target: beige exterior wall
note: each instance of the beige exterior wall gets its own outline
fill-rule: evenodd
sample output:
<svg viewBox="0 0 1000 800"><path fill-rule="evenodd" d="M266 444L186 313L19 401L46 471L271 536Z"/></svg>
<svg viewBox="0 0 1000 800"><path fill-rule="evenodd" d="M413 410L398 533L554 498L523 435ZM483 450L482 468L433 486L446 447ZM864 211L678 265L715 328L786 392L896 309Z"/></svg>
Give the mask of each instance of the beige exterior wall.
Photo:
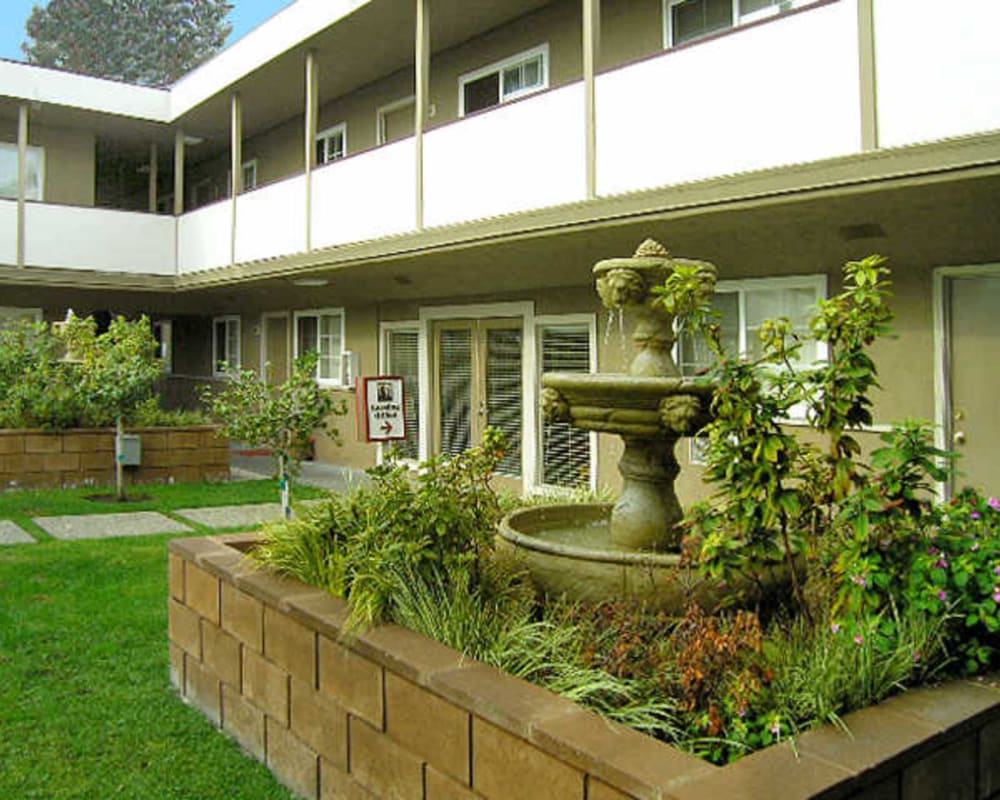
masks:
<svg viewBox="0 0 1000 800"><path fill-rule="evenodd" d="M575 0L562 0L448 50L434 54L431 66L430 101L434 111L429 127L445 124L458 118L460 76L543 44L549 44L549 86L556 87L580 79L582 75L582 25L580 4ZM321 131L346 122L348 156L377 147L377 110L415 94L413 71L407 68L325 104L320 108L317 130ZM606 3L602 36L602 65L616 65L657 52L662 42L660 6L658 0L616 0ZM303 172L302 155L303 118L299 116L244 142L244 160L259 158L259 183L267 183ZM208 175L225 172L229 165L224 156L204 163L191 173L191 181L196 182Z"/></svg>
<svg viewBox="0 0 1000 800"><path fill-rule="evenodd" d="M95 201L95 179L96 137L94 132L80 129L62 128L29 124L29 145L45 149L45 177L44 202L84 206L93 206ZM17 119L0 121L0 140L17 146Z"/></svg>

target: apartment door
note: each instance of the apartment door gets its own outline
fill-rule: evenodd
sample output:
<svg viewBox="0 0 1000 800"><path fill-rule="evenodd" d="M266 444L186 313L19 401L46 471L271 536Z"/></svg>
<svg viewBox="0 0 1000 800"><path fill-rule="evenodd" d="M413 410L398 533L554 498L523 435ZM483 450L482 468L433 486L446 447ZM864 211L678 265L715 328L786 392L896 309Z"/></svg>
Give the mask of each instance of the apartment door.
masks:
<svg viewBox="0 0 1000 800"><path fill-rule="evenodd" d="M517 478L521 473L521 452L523 413L522 392L523 324L520 318L449 320L433 323L433 348L434 423L433 440L435 454L454 455L481 441L483 430L488 426L499 428L508 437L509 449L498 473Z"/></svg>
<svg viewBox="0 0 1000 800"><path fill-rule="evenodd" d="M960 456L957 466L960 473L955 483L956 489L966 485L976 486L992 497L1000 494L1000 427L997 414L1000 403L1000 371L996 368L1000 359L1000 273L993 275L954 276L947 280L945 297L948 304L948 350L950 432L952 447Z"/></svg>
<svg viewBox="0 0 1000 800"><path fill-rule="evenodd" d="M289 375L290 357L290 334L288 314L265 314L262 318L261 343L261 360L262 372L265 364L269 364L269 378L272 383L283 383Z"/></svg>

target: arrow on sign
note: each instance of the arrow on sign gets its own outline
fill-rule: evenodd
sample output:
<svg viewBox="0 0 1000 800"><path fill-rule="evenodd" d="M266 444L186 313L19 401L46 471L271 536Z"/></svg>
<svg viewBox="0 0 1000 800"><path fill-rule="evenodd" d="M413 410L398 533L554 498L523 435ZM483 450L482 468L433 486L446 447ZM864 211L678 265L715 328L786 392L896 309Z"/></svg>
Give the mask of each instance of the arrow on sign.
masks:
<svg viewBox="0 0 1000 800"><path fill-rule="evenodd" d="M392 431L393 427L389 421L385 421L381 427L382 432L387 435Z"/></svg>

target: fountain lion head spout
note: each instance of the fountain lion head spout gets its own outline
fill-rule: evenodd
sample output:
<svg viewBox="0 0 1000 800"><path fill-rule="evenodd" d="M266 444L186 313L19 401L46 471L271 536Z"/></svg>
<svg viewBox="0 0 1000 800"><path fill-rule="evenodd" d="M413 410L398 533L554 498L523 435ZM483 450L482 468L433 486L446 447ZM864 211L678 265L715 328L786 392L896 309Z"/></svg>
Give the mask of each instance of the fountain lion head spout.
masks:
<svg viewBox="0 0 1000 800"><path fill-rule="evenodd" d="M528 556L533 576L546 590L579 599L601 600L616 596L637 596L657 607L673 608L698 595L681 584L700 581L693 571L680 567L681 511L673 486L680 468L673 452L680 437L695 435L709 420L713 388L706 380L682 377L671 355L676 338L672 305L661 288L670 274L681 266L696 277L705 298L714 291L717 269L708 262L674 258L660 243L646 239L632 257L602 260L593 267L598 294L607 309L634 319L631 336L634 352L624 374L547 373L543 377L543 410L548 420L567 422L580 429L618 435L625 445L619 468L624 486L615 506L545 506L514 512L501 526L501 536Z"/></svg>

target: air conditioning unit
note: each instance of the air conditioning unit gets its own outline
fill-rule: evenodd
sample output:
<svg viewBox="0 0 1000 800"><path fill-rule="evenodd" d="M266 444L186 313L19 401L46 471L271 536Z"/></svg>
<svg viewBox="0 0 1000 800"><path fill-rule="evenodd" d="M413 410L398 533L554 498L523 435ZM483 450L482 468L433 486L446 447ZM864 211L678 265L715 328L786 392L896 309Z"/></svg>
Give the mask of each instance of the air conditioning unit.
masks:
<svg viewBox="0 0 1000 800"><path fill-rule="evenodd" d="M360 371L360 358L357 352L347 350L342 352L341 357L339 382L342 387L353 389L356 387L357 381Z"/></svg>

